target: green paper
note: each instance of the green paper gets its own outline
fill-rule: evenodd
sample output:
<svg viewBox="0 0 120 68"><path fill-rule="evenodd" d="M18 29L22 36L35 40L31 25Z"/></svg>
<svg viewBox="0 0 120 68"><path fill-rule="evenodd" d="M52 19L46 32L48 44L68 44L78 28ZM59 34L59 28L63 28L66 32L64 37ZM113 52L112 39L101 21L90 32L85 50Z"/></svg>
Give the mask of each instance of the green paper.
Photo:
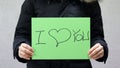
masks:
<svg viewBox="0 0 120 68"><path fill-rule="evenodd" d="M88 52L90 48L90 18L85 17L83 18L78 17L74 18L70 17L62 17L64 18L57 17L53 18L49 17L51 18L32 18L32 27L31 25L32 33L32 46L34 50L34 55L32 56L32 60L70 60L85 59L89 59Z"/></svg>

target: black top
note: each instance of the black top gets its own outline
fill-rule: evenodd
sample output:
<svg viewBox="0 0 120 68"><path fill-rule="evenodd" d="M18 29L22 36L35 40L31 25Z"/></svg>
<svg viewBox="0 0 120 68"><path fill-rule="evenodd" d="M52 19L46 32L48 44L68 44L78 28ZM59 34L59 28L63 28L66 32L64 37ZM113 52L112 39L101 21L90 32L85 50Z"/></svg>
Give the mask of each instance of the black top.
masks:
<svg viewBox="0 0 120 68"><path fill-rule="evenodd" d="M34 61L28 61L19 57L18 54L18 47L19 47L21 43L26 43L30 45L31 45L31 17L90 17L91 19L91 48L94 44L99 43L104 47L104 57L96 60L102 62L104 61L105 63L108 56L108 48L106 43L104 39L103 26L101 12L100 7L98 3L99 2L88 3L80 2L80 0L25 0L25 1L22 6L21 12L18 23L16 28L14 40L13 46L14 54L14 58L15 56L18 60L19 61L24 63L27 62L27 68L91 68L91 65L89 60L66 60L58 61L60 60L52 61L54 60L48 61L42 61L38 60Z"/></svg>

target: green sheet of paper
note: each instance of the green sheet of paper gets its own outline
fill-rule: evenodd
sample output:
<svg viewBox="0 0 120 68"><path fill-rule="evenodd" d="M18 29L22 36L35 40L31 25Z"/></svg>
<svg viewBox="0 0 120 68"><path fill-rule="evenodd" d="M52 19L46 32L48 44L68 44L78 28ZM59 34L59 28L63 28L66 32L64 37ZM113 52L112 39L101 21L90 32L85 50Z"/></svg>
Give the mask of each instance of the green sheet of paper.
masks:
<svg viewBox="0 0 120 68"><path fill-rule="evenodd" d="M88 55L88 51L90 48L90 18L84 18L86 17L82 18L76 17L77 18L67 17L61 18L55 17L57 18L52 17L54 18L32 18L32 41L31 39L32 43L32 46L34 50L34 55L32 57L33 60L68 60L85 59L89 59Z"/></svg>

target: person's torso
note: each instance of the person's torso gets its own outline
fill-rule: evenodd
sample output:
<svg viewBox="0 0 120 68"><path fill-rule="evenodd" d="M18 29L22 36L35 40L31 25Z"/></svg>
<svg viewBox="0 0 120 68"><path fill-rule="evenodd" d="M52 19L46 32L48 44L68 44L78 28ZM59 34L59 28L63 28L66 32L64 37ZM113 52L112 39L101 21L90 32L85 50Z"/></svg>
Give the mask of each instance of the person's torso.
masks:
<svg viewBox="0 0 120 68"><path fill-rule="evenodd" d="M34 13L35 15L33 16L40 17L87 17L91 16L88 14L90 13L86 11L87 7L86 8L85 4L82 3L77 1L69 1L59 2L58 0L58 2L54 0L55 1L51 1L50 4L48 0L35 0L34 5ZM92 68L91 64L89 60L62 60L64 61L57 60L53 60L55 61L51 60L47 61L39 60L31 60L33 61L28 61L27 64L27 68Z"/></svg>
<svg viewBox="0 0 120 68"><path fill-rule="evenodd" d="M89 12L88 13L89 7L88 9L86 5L84 4L86 3L79 2L81 1L76 0L72 1L74 0L64 0L66 1L62 0L62 3L61 1L53 0L54 1L50 0L36 0L34 3L34 9L35 11L34 12L37 18L38 17L90 17Z"/></svg>

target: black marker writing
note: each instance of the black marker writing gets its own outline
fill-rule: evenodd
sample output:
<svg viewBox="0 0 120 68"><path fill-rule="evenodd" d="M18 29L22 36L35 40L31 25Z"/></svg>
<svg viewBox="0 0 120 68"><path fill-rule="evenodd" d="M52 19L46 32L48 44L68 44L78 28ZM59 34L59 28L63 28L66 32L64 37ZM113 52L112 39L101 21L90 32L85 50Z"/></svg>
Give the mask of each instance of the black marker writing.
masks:
<svg viewBox="0 0 120 68"><path fill-rule="evenodd" d="M56 30L58 29L52 29L48 30L48 33L49 37L50 37L55 40L56 44L56 48L57 46L58 48L59 44L64 43L70 40L70 39L73 40L74 44L75 42L86 41L90 39L90 31L82 31L81 29L75 30L71 30L67 28L59 28L61 29ZM43 42L41 42L42 37L41 39L41 37L45 34L43 34L44 32L47 33L43 30L40 30L35 32L39 33L38 34L37 42L37 46L39 44L47 44ZM73 39L72 37L73 35ZM65 34L65 35L64 36L64 34ZM72 41L71 40L71 42L72 42Z"/></svg>
<svg viewBox="0 0 120 68"><path fill-rule="evenodd" d="M56 42L56 47L58 47L60 43L63 43L67 41L71 38L71 31L69 29L65 28L62 28L58 30L56 29L50 29L48 33L50 37L51 36ZM63 30L69 33L67 38L62 40L63 41L59 41L59 39L58 39L50 33L53 31L56 31L58 34L60 31L64 31ZM61 36L64 37L64 36L65 35Z"/></svg>
<svg viewBox="0 0 120 68"><path fill-rule="evenodd" d="M41 37L41 33L45 31L43 30L39 31L35 31L40 34L38 36L38 40L37 44L47 44L45 43L41 43L40 39Z"/></svg>
<svg viewBox="0 0 120 68"><path fill-rule="evenodd" d="M89 31L87 32L87 36L85 38L85 32L80 30L80 28L76 33L73 29L74 35L73 33L74 38L74 42L78 41L82 41L89 40ZM81 33L80 34L80 32L81 32Z"/></svg>

